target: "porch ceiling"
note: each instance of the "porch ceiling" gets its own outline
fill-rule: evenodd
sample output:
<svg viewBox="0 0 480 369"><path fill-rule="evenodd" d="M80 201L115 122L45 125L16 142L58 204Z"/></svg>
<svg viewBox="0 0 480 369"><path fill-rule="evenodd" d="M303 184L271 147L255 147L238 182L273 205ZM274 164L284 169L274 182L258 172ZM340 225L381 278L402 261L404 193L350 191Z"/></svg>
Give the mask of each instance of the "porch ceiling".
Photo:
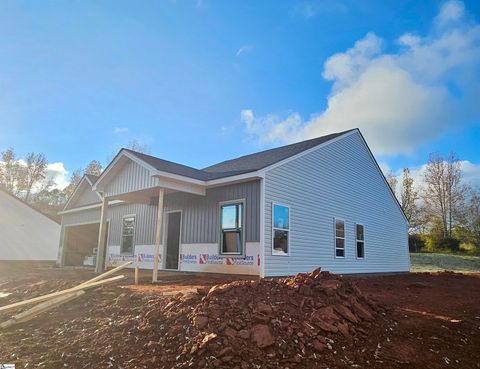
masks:
<svg viewBox="0 0 480 369"><path fill-rule="evenodd" d="M151 204L156 205L158 200L159 190L162 188L164 189L164 194L167 195L173 193L180 192L184 192L182 191L166 188L165 188L159 186L141 190L120 194L114 195L116 196L109 197L109 200L119 200L123 201L127 203L134 203Z"/></svg>

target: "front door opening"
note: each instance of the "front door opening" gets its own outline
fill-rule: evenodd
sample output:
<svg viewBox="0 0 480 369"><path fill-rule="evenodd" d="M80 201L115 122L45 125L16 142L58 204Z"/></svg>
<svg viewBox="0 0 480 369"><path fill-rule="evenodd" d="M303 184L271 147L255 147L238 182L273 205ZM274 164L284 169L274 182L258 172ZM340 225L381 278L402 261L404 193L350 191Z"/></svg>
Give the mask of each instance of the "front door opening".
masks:
<svg viewBox="0 0 480 369"><path fill-rule="evenodd" d="M181 212L172 212L168 213L167 220L167 233L166 252L165 269L171 269L178 270L179 249L180 245L181 218Z"/></svg>

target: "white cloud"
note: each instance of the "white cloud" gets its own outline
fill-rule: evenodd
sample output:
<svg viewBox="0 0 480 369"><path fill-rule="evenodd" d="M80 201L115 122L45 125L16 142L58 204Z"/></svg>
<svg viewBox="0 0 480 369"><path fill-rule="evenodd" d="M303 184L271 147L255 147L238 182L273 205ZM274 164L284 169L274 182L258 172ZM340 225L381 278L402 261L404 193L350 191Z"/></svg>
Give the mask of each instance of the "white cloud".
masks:
<svg viewBox="0 0 480 369"><path fill-rule="evenodd" d="M243 54L249 53L250 52L254 49L254 45L250 44L246 44L244 45L243 45L237 50L236 55L237 57Z"/></svg>
<svg viewBox="0 0 480 369"><path fill-rule="evenodd" d="M347 6L340 1L336 0L310 0L297 3L293 10L293 15L299 15L307 20L316 16L320 14L339 14L347 12L348 10Z"/></svg>
<svg viewBox="0 0 480 369"><path fill-rule="evenodd" d="M126 133L130 130L126 127L115 127L114 132L115 134L119 134Z"/></svg>
<svg viewBox="0 0 480 369"><path fill-rule="evenodd" d="M465 12L465 8L463 2L454 0L452 0L443 4L435 20L437 22L441 25L453 21L457 21L463 17Z"/></svg>
<svg viewBox="0 0 480 369"><path fill-rule="evenodd" d="M54 183L54 188L63 189L69 184L68 177L69 172L65 168L63 162L54 162L56 163L51 163L47 165L47 179L51 179Z"/></svg>
<svg viewBox="0 0 480 369"><path fill-rule="evenodd" d="M251 120L241 119L246 123L248 135L257 135L258 140L265 143L282 143L300 140L358 127L365 136L375 154L393 155L410 153L420 145L433 140L449 132L459 129L480 119L480 106L477 101L480 91L480 25L466 21L463 4L457 1L449 1L441 7L431 32L425 36L406 33L398 38L398 52L390 54L384 52L385 41L373 33L369 33L344 52L333 55L324 64L323 77L333 83L326 109L304 120L297 112L282 116L270 114L265 117L255 117L254 112L250 111Z"/></svg>
<svg viewBox="0 0 480 369"><path fill-rule="evenodd" d="M461 165L462 176L463 182L473 187L480 187L480 163L475 164L467 160L462 160L464 161L460 161ZM422 165L410 168L410 174L414 181L415 185L417 189L421 188L424 184L424 177L427 164ZM391 168L386 164L380 166L385 176ZM402 174L402 170L401 168L394 172L394 175L398 177L400 182Z"/></svg>
<svg viewBox="0 0 480 369"><path fill-rule="evenodd" d="M272 114L267 116L258 118L254 116L253 111L249 109L241 110L241 121L245 124L247 133L248 135L261 145L267 144L271 142L284 141L297 134L303 123L301 116L299 114L295 113L288 115L284 120L277 115Z"/></svg>

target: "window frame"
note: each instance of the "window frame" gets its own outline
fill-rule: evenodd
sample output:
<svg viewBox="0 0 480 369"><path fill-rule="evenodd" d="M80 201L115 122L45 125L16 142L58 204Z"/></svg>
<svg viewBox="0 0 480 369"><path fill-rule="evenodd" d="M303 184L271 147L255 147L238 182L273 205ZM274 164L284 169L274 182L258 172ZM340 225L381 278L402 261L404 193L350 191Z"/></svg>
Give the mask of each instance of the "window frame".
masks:
<svg viewBox="0 0 480 369"><path fill-rule="evenodd" d="M271 256L277 256L286 257L290 256L291 250L290 244L291 222L291 218L290 213L291 209L289 205L277 202L272 202L271 209L271 222L272 227L271 236ZM274 226L274 206L280 206L288 208L288 222L289 228L279 228ZM274 240L275 230L287 231L287 244L288 252L286 253L276 252L274 248Z"/></svg>
<svg viewBox="0 0 480 369"><path fill-rule="evenodd" d="M218 247L219 245L218 253L219 257L245 258L246 252L246 230L245 232L246 224L246 198L230 200L219 202L218 209L218 220L219 240ZM242 216L241 239L241 248L242 248L240 253L232 252L222 252L223 242L222 214L222 207L230 205L236 205L238 204L242 204Z"/></svg>
<svg viewBox="0 0 480 369"><path fill-rule="evenodd" d="M135 247L136 225L136 221L137 215L135 214L127 214L122 217L121 240L120 238L120 254L122 255L126 255L131 256L135 255ZM132 239L132 251L130 252L126 252L123 250L123 246L124 240L123 241L124 235L124 220L128 218L132 218L134 219Z"/></svg>
<svg viewBox="0 0 480 369"><path fill-rule="evenodd" d="M335 217L334 218L333 226L334 230L334 255L335 259L345 259L346 257L346 222L344 219ZM337 233L336 222L339 221L343 221L344 237L337 237ZM337 239L343 239L343 256L337 256Z"/></svg>
<svg viewBox="0 0 480 369"><path fill-rule="evenodd" d="M365 228L364 224L360 223L356 223L354 224L355 240L355 248L356 258L360 260L364 260L365 258ZM359 240L358 238L357 225L359 225L363 227L363 240ZM362 242L363 244L363 257L359 257L358 254L358 242Z"/></svg>

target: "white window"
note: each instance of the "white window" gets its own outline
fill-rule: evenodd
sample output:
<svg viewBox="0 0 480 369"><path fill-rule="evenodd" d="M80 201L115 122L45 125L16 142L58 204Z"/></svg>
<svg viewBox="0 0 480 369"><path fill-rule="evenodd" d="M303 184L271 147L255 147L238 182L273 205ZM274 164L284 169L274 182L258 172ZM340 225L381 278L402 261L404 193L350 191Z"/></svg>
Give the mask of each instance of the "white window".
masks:
<svg viewBox="0 0 480 369"><path fill-rule="evenodd" d="M244 201L234 202L224 203L220 204L220 254L229 255L244 255Z"/></svg>
<svg viewBox="0 0 480 369"><path fill-rule="evenodd" d="M123 219L122 231L121 250L121 254L128 254L133 255L134 245L134 238L135 220L135 216L125 216Z"/></svg>
<svg viewBox="0 0 480 369"><path fill-rule="evenodd" d="M345 256L345 223L342 219L336 219L334 220L335 224L335 257L340 258L344 258Z"/></svg>
<svg viewBox="0 0 480 369"><path fill-rule="evenodd" d="M365 244L364 237L364 226L360 224L356 224L356 229L355 227L356 235L356 252L357 258L364 258L364 242Z"/></svg>
<svg viewBox="0 0 480 369"><path fill-rule="evenodd" d="M289 207L277 204L272 204L272 223L273 227L272 244L272 254L277 255L289 255Z"/></svg>

